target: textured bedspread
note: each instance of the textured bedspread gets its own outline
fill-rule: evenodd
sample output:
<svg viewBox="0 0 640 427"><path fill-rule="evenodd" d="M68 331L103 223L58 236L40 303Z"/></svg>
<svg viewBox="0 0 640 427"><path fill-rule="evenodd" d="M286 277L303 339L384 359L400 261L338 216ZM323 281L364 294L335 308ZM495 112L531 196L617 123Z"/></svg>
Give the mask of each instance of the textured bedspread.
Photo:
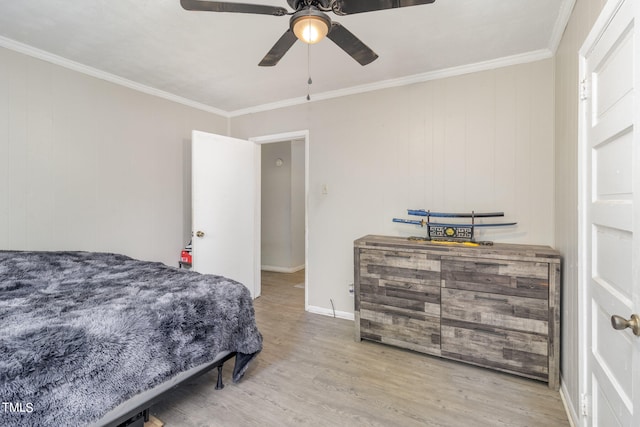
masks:
<svg viewBox="0 0 640 427"><path fill-rule="evenodd" d="M85 425L100 418L103 414L134 395L166 380L179 372L213 360L219 351L236 351L245 355L254 355L262 349L262 338L256 327L251 295L244 285L219 276L205 275L169 267L159 263L145 262L114 254L77 252L16 252L0 251L0 425L41 426ZM245 371L246 365L236 367L233 380L238 381Z"/></svg>

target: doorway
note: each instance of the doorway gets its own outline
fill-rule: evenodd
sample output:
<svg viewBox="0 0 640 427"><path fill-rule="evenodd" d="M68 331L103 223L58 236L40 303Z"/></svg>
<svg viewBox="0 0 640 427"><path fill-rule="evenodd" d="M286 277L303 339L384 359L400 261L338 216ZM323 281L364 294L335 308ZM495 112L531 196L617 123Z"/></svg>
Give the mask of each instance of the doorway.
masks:
<svg viewBox="0 0 640 427"><path fill-rule="evenodd" d="M304 269L305 254L304 245L304 234L305 230L304 219L305 208L304 197L304 140L295 140L271 143L262 145L261 156L261 270L285 273L294 273Z"/></svg>
<svg viewBox="0 0 640 427"><path fill-rule="evenodd" d="M270 279L279 275L283 277L283 282L304 290L304 308L307 309L309 289L307 263L308 243L307 222L308 166L309 140L307 130L287 133L250 138L251 141L261 145L260 178L260 214L261 258L260 263L263 277ZM256 295L261 295L262 287ZM272 279L265 282L270 284Z"/></svg>

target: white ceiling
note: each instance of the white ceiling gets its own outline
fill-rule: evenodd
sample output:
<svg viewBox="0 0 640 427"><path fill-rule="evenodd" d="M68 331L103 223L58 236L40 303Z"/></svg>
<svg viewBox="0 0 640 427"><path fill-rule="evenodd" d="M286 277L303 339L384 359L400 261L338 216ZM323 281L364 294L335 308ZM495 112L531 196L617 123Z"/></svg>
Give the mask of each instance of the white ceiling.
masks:
<svg viewBox="0 0 640 427"><path fill-rule="evenodd" d="M187 11L181 8L179 0L0 0L0 45L17 50L169 98L179 98L210 110L232 115L271 106L306 102L308 69L314 81L310 88L312 100L332 95L429 79L437 75L453 74L500 65L529 61L552 56L564 29L575 0L437 0L433 4L344 16L329 15L347 28L378 54L380 58L365 67L361 66L328 39L310 47L298 41L275 67L258 67L258 63L288 27L288 16L257 15ZM289 8L286 0L245 0L241 2L275 5Z"/></svg>

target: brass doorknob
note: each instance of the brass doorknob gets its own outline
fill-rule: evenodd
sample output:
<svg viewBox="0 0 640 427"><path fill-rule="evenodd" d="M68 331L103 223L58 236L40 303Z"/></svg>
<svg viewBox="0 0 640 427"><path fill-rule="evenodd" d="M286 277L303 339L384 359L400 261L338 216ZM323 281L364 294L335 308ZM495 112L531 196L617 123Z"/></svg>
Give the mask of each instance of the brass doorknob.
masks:
<svg viewBox="0 0 640 427"><path fill-rule="evenodd" d="M202 231L197 231L196 234L196 236L200 238L204 237L205 233Z"/></svg>
<svg viewBox="0 0 640 427"><path fill-rule="evenodd" d="M640 318L637 314L632 314L630 320L627 320L620 316L616 315L611 315L611 323L614 329L618 330L622 330L628 328L630 328L636 336L640 336Z"/></svg>

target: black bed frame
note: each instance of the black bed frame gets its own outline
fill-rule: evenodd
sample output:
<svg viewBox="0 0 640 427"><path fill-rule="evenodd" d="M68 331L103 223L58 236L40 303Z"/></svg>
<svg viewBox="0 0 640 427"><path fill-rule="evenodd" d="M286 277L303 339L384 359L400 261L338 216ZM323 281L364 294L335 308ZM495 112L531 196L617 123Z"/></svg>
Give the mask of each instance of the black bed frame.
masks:
<svg viewBox="0 0 640 427"><path fill-rule="evenodd" d="M145 422L149 421L149 410L151 406L166 398L177 387L186 382L194 379L216 368L218 369L218 375L215 389L218 390L224 388L222 377L222 372L224 363L233 357L237 355L236 352L232 352L203 369L184 379L172 387L140 404L135 408L105 426L112 427L143 427Z"/></svg>

